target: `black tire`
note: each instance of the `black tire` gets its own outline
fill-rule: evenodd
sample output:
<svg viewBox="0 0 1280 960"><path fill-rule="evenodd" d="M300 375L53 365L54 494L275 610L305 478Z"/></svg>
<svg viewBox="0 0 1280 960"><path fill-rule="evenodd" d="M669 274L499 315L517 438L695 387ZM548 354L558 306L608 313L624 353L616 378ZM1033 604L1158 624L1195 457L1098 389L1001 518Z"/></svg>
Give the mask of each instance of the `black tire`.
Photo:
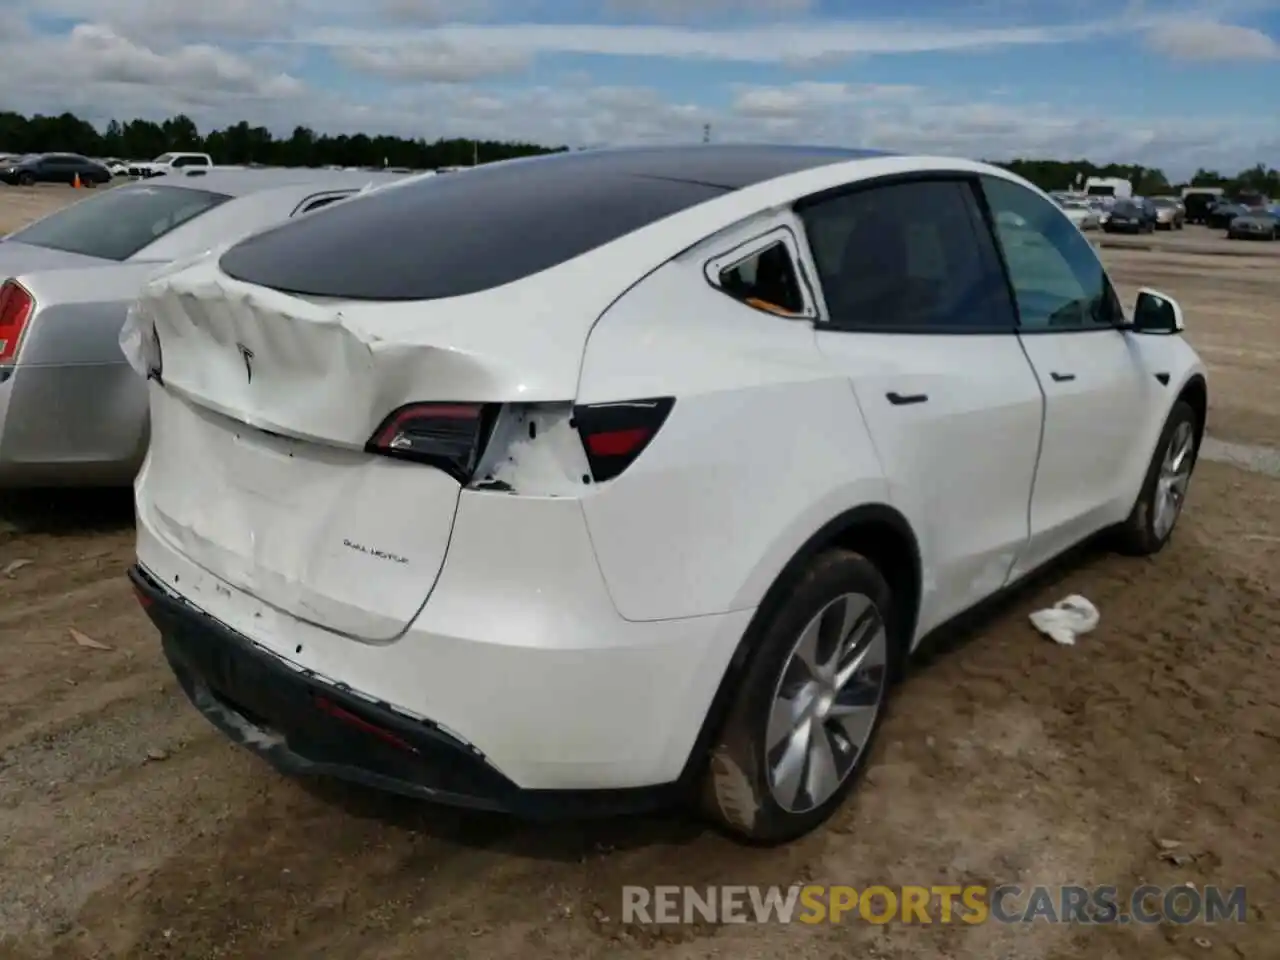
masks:
<svg viewBox="0 0 1280 960"><path fill-rule="evenodd" d="M1185 400L1178 400L1170 412L1155 449L1138 498L1129 516L1115 531L1115 546L1119 552L1133 556L1151 556L1161 551L1171 538L1185 500L1185 490L1172 524L1163 534L1156 529L1156 499L1162 464L1169 450L1171 442L1183 424L1188 424L1191 432L1190 462L1188 466L1187 485L1193 477L1198 453L1198 436L1200 427L1196 413Z"/></svg>
<svg viewBox="0 0 1280 960"><path fill-rule="evenodd" d="M35 185L35 180L33 175L27 172L19 174L17 183L21 186L28 187Z"/></svg>
<svg viewBox="0 0 1280 960"><path fill-rule="evenodd" d="M779 606L753 631L756 643L725 723L710 751L701 792L702 812L720 827L741 840L764 845L782 844L803 836L827 821L853 788L864 769L884 713L892 681L899 671L903 649L889 585L874 564L859 554L844 550L830 550L813 559ZM802 633L832 602L849 593L867 598L884 627L885 655L877 690L865 688L876 701L868 733L839 785L825 801L796 813L779 804L771 787L766 745L772 707ZM841 751L846 762L853 751ZM809 770L806 760L801 773Z"/></svg>

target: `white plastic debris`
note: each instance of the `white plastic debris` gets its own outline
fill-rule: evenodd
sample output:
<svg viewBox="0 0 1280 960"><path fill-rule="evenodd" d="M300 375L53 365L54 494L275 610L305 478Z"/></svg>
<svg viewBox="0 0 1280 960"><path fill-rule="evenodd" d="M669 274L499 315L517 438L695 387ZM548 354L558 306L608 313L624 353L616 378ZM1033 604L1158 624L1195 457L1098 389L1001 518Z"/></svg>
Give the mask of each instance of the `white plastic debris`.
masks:
<svg viewBox="0 0 1280 960"><path fill-rule="evenodd" d="M1074 645L1077 637L1095 629L1100 620L1099 611L1090 601L1080 595L1071 595L1058 602L1054 606L1034 612L1030 615L1030 620L1036 629L1061 645Z"/></svg>

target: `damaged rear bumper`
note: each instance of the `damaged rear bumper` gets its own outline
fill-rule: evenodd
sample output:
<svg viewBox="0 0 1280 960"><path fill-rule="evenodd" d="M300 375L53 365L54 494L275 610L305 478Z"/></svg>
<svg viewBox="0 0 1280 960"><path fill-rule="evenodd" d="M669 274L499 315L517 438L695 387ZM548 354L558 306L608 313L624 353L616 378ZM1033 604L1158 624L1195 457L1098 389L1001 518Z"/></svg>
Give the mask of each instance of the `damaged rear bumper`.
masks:
<svg viewBox="0 0 1280 960"><path fill-rule="evenodd" d="M128 575L146 612L161 634L163 651L188 699L215 727L286 774L327 776L382 790L453 806L507 813L534 819L574 818L648 811L676 804L684 791L679 783L633 788L589 790L526 789L518 786L493 767L480 751L430 722L410 718L377 701L298 669L158 585L145 569L135 563Z"/></svg>

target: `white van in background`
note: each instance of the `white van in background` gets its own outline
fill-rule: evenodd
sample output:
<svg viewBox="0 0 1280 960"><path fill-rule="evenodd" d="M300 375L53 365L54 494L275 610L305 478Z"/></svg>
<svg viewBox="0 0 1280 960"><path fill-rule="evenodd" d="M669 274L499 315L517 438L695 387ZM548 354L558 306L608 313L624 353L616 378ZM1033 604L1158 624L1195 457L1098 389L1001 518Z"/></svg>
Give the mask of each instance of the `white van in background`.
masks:
<svg viewBox="0 0 1280 960"><path fill-rule="evenodd" d="M1106 177L1088 177L1084 185L1084 191L1087 196L1106 198L1110 201L1121 199L1129 199L1133 197L1133 187L1130 181L1122 178Z"/></svg>

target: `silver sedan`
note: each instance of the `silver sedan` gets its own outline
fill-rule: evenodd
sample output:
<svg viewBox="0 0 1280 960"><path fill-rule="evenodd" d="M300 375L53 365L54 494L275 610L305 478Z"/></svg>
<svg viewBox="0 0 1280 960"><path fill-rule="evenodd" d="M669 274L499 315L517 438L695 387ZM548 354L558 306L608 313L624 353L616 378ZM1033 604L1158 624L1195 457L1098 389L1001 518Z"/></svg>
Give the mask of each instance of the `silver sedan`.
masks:
<svg viewBox="0 0 1280 960"><path fill-rule="evenodd" d="M304 170L232 170L174 174L97 193L0 240L0 487L128 485L145 455L149 435L145 385L127 364L118 342L123 322L143 283L161 267L350 196L367 187L398 182L403 176L381 173Z"/></svg>

